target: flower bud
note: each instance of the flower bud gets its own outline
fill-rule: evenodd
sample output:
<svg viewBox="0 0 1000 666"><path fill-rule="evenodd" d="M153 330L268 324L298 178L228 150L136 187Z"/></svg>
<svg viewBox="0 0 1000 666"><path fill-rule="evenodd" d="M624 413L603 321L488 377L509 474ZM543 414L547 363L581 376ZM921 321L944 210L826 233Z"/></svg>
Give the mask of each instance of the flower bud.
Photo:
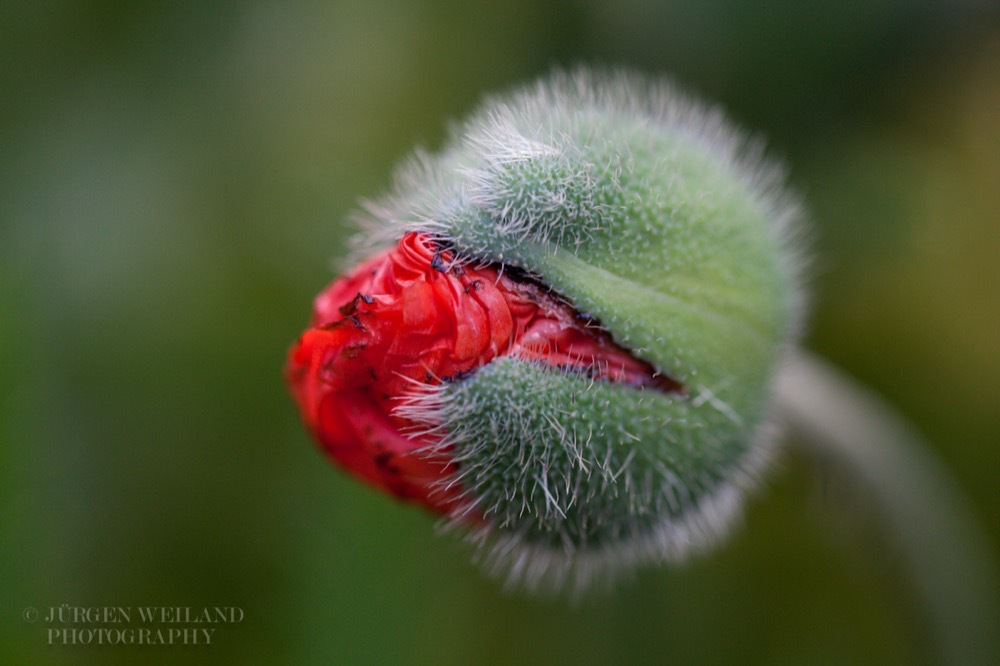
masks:
<svg viewBox="0 0 1000 666"><path fill-rule="evenodd" d="M770 378L797 325L797 275L788 237L798 209L781 188L781 172L719 116L662 83L622 73L596 75L581 71L554 75L507 97L488 100L436 156L418 155L401 170L393 194L368 208L369 247L388 244L317 297L312 326L292 349L286 373L306 423L332 458L361 479L451 517L483 545L488 567L528 586L582 586L650 559L676 559L712 541L728 527L768 451Z"/></svg>

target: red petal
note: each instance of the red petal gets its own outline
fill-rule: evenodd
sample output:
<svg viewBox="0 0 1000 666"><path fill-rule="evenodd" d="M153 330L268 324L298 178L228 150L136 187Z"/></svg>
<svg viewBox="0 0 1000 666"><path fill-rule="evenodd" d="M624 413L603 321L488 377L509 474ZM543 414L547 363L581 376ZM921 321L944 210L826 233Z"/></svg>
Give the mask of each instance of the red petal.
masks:
<svg viewBox="0 0 1000 666"><path fill-rule="evenodd" d="M353 272L333 282L315 299L312 325L291 348L286 369L287 382L307 424L330 457L358 477L397 496L419 502L444 513L460 502L462 489L456 485L445 491L442 483L456 471L446 454L427 455L422 449L436 442L427 436L408 436L415 424L393 413L401 398L422 384L435 385L445 378L468 372L502 355L515 354L555 365L585 367L596 377L632 383L650 383L654 370L611 342L607 334L582 327L571 307L529 282L515 280L491 267L455 266L451 252L442 251L428 235L408 233L397 246L359 265Z"/></svg>

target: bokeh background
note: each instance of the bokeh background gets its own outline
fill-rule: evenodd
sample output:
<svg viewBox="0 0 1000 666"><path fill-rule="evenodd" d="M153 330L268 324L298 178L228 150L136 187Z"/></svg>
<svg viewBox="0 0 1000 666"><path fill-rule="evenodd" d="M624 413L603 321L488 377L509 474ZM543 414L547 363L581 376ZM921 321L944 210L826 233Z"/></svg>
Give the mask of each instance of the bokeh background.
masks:
<svg viewBox="0 0 1000 666"><path fill-rule="evenodd" d="M575 62L617 64L663 74L723 105L738 122L768 137L812 211L814 305L807 345L884 394L924 432L971 506L995 566L1000 529L1000 25L997 11L986 1L874 0L839 2L688 0L440 2L142 2L0 1L0 659L1 663L287 663L404 664L612 663L911 664L937 661L912 589L872 510L824 467L790 451L749 505L744 526L722 548L681 568L651 568L610 595L578 605L508 594L476 570L460 542L435 535L433 518L362 487L327 465L304 432L280 378L284 353L307 320L312 296L329 280L347 235L344 219L359 198L385 189L393 164L416 144L438 147L448 120L464 116L482 95ZM239 606L246 618L201 648L47 647L43 623L24 622L23 608L61 606Z"/></svg>

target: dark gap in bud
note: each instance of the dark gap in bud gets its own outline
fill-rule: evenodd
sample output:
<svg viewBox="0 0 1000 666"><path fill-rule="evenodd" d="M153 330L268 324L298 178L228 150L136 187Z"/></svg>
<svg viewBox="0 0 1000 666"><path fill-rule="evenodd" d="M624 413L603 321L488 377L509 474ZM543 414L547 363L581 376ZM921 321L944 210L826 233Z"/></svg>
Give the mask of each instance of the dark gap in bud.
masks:
<svg viewBox="0 0 1000 666"><path fill-rule="evenodd" d="M465 275L458 265L463 263L492 269L520 287L520 295L535 303L543 310L550 314L556 314L558 318L596 341L600 348L618 350L627 353L634 362L640 365L643 371L641 376L618 382L636 388L645 387L684 397L688 396L687 387L679 380L636 355L633 351L615 342L611 333L595 314L575 309L571 300L547 285L539 274L515 265L479 258L463 257L450 242L437 238L430 238L435 250L431 263L433 269L444 272L439 266L443 266L442 254L450 252L456 265L451 271L457 276ZM616 381L606 377L600 377L593 364L566 364L546 363L551 367L580 373L589 378L597 378L608 381ZM477 367L441 379L447 383L459 381L475 374ZM464 286L465 293L477 290L482 281L477 279Z"/></svg>

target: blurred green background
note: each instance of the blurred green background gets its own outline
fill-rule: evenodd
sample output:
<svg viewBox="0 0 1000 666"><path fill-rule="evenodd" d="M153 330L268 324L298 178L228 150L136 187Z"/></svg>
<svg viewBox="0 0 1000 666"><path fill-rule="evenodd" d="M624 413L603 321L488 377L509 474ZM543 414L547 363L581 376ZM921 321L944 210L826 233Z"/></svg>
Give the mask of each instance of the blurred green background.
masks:
<svg viewBox="0 0 1000 666"><path fill-rule="evenodd" d="M438 147L448 120L464 116L483 94L579 62L622 64L673 78L726 108L738 122L768 137L812 211L814 308L807 345L886 395L925 433L969 500L994 554L1000 536L1000 16L987 2L876 0L822 3L782 1L467 2L0 2L0 663L175 663L498 664L518 663L891 664L936 662L912 589L870 508L828 470L789 452L748 507L745 525L724 546L682 568L650 568L612 594L577 606L507 594L476 570L464 545L435 534L433 518L348 480L315 451L282 384L281 369L287 347L307 321L312 296L329 281L347 234L343 220L359 196L375 196L387 186L391 167L417 143ZM48 647L43 622L27 623L22 611L59 606L239 606L246 619L218 631L208 647Z"/></svg>

